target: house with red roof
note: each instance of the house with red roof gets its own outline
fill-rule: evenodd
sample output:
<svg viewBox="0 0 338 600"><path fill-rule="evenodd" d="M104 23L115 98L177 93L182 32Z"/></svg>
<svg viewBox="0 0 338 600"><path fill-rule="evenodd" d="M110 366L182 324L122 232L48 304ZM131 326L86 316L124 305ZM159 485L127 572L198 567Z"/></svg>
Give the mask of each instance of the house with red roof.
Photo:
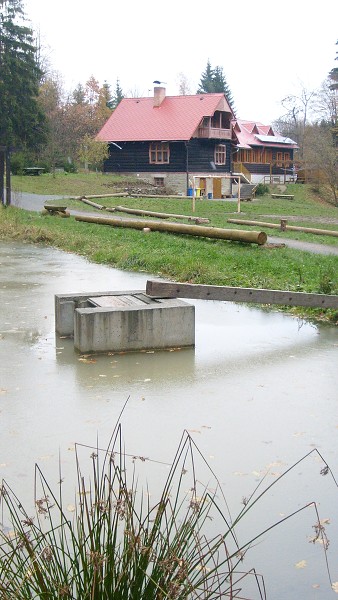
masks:
<svg viewBox="0 0 338 600"><path fill-rule="evenodd" d="M298 147L295 141L291 139L275 133L271 126L264 125L261 123L237 119L232 122L234 147L232 168L233 172L243 173L253 184L264 183L283 183L296 180L294 164L294 152Z"/></svg>
<svg viewBox="0 0 338 600"><path fill-rule="evenodd" d="M285 175L286 169L291 172L294 142L275 135L270 127L236 119L224 93L171 96L166 96L165 87L155 86L153 97L123 98L98 134L97 139L109 143L109 156L104 165L104 172L122 173L138 176L143 180L157 187L163 186L168 193L191 195L196 188L197 194L215 198L231 197L235 173L243 181L249 183L258 176L263 180L265 175L277 171Z"/></svg>
<svg viewBox="0 0 338 600"><path fill-rule="evenodd" d="M218 198L231 195L231 180L225 176L230 176L232 161L232 122L234 115L223 93L191 95L167 96L165 88L156 85L153 97L131 98L124 98L119 104L98 134L96 138L109 143L109 156L104 166L105 172L132 174L157 186L162 186L174 193L186 194L195 186L201 194L208 194Z"/></svg>

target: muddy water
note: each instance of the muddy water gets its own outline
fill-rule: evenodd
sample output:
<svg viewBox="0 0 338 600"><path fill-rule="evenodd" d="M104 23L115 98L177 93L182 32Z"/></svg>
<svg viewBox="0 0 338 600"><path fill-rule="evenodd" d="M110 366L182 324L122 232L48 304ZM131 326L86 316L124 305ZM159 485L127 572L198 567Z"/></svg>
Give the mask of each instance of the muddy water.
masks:
<svg viewBox="0 0 338 600"><path fill-rule="evenodd" d="M310 324L274 311L265 311L229 303L194 301L196 309L196 348L187 350L89 356L82 356L74 351L72 340L54 337L54 293L144 289L148 275L123 272L89 263L85 259L55 250L14 243L0 243L0 417L1 429L0 452L0 475L8 481L23 500L32 496L34 463L38 462L51 482L57 481L59 456L69 491L73 492L74 443L95 445L98 436L100 446L105 447L123 405L129 399L122 417L123 433L128 452L157 462L139 462L144 477L155 487L167 473L183 431L187 429L219 479L233 515L241 510L243 497L248 498L258 484L260 491L275 481L279 475L312 450L318 449L338 478L338 333L336 328ZM317 517L312 509L307 509L260 539L243 565L263 573L268 597L274 600L327 599L332 594L321 545L309 543ZM312 500L317 502L321 518L331 519L326 531L331 541L328 553L332 582L338 581L338 494L331 477L319 475L324 463L314 452L286 476L252 510L239 532L244 541ZM217 528L217 518L211 527Z"/></svg>

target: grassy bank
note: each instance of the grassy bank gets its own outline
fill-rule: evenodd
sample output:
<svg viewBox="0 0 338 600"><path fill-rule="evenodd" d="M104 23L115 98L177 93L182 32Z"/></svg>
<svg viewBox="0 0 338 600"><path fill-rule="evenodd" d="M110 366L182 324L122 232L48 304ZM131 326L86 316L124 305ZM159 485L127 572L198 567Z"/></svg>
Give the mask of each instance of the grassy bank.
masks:
<svg viewBox="0 0 338 600"><path fill-rule="evenodd" d="M2 238L26 240L35 243L42 243L84 256L92 261L126 270L142 271L163 276L172 280L195 283L303 291L319 293L338 293L338 256L312 254L284 247L259 246L250 244L156 232L146 233L135 230L78 222L73 217L66 219L29 212L12 207L0 211L0 231ZM323 224L311 221L311 219L323 219L327 229L337 229L337 225L328 222L338 217L338 210L307 194L306 186L294 186L295 201L273 200L270 196L258 198L252 202L242 203L241 218L276 221L276 217L288 215L298 217L293 223L311 223L312 227L324 228ZM98 201L106 206L123 205L170 213L192 214L192 201L187 199L110 198ZM226 228L240 228L240 226L227 224L227 219L236 215L237 202L196 201L196 215L209 218L211 226ZM86 176L82 175L80 180L86 182L86 194L91 184L95 187L95 193L103 193L98 182L114 184L111 176L95 175L83 180ZM328 311L293 309L297 314L338 321L338 312ZM338 239L324 236L307 236L293 231L293 237L321 243L338 245ZM32 178L13 178L13 188L27 181L30 185L35 182L35 190L40 191L40 180L48 176L48 185L54 181L51 175ZM71 175L63 176L61 181L73 182L73 192L65 184L63 194L77 195L74 187L80 182ZM66 203L82 210L85 206L74 201ZM266 230L268 235L286 235L276 230ZM51 188L45 183L45 193L51 194ZM121 188L123 182L117 181Z"/></svg>

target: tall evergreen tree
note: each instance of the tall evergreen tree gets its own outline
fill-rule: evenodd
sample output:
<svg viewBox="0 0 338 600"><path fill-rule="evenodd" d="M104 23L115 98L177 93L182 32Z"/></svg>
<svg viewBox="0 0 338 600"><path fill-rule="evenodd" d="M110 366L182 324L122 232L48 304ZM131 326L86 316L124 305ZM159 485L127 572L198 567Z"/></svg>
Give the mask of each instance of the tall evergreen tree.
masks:
<svg viewBox="0 0 338 600"><path fill-rule="evenodd" d="M78 83L77 87L74 90L72 94L74 104L84 104L86 100L86 93L85 89L81 83Z"/></svg>
<svg viewBox="0 0 338 600"><path fill-rule="evenodd" d="M214 71L214 76L213 81L214 87L214 91L220 93L224 93L226 96L230 106L234 111L234 102L231 91L227 82L225 76L223 72L223 67L217 66Z"/></svg>
<svg viewBox="0 0 338 600"><path fill-rule="evenodd" d="M202 73L199 86L196 94L211 93L224 93L226 96L229 104L234 112L234 103L231 91L228 85L225 77L223 72L223 68L219 66L212 68L211 65L210 60L208 60L206 68L204 72Z"/></svg>
<svg viewBox="0 0 338 600"><path fill-rule="evenodd" d="M338 92L338 67L334 67L330 72L329 74L329 78L331 82L331 86L330 86L332 90L337 90ZM335 60L338 60L338 51L336 51L336 56ZM337 40L336 45L338 45L338 41Z"/></svg>
<svg viewBox="0 0 338 600"><path fill-rule="evenodd" d="M1 145L34 148L45 140L44 132L45 126L44 115L37 101L41 72L37 65L32 31L29 27L25 26L24 13L21 0L0 0L0 135Z"/></svg>
<svg viewBox="0 0 338 600"><path fill-rule="evenodd" d="M334 137L335 143L336 148L338 148L338 120L337 116L338 110L338 67L335 67L330 71L329 75L330 89L333 95L332 99L333 111L333 116L332 120L333 126L332 132ZM338 52L337 50L335 60L338 60ZM338 40L335 44L338 45Z"/></svg>
<svg viewBox="0 0 338 600"><path fill-rule="evenodd" d="M197 94L212 93L215 91L214 88L214 77L215 73L211 66L210 60L208 59L206 67L204 72L202 73L198 89L197 90Z"/></svg>
<svg viewBox="0 0 338 600"><path fill-rule="evenodd" d="M115 90L112 98L107 102L107 106L112 109L115 109L123 98L124 98L124 94L122 88L121 89L119 78L117 78L116 83Z"/></svg>

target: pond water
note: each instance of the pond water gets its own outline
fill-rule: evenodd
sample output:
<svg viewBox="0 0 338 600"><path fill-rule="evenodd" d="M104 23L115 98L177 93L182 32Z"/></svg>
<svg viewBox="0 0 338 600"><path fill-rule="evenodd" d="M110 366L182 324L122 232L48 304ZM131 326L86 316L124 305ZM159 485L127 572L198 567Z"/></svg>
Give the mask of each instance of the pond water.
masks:
<svg viewBox="0 0 338 600"><path fill-rule="evenodd" d="M283 472L312 451L311 455L299 464L263 497L243 521L238 533L246 540L310 502L317 502L321 519L331 519L326 529L330 542L328 557L332 582L338 581L338 492L330 473L325 477L320 474L324 464L316 448L338 478L338 329L325 325L316 326L273 310L268 311L237 304L189 300L196 306L196 348L186 350L83 356L75 351L72 340L59 338L54 332L54 295L63 293L145 289L148 274L123 272L107 267L92 264L82 258L56 250L27 244L0 242L0 417L1 421L0 476L8 481L23 502L32 498L34 465L38 462L50 483L57 482L59 458L68 484L67 493L73 494L74 443L106 446L124 403L128 400L121 419L127 451L155 462L140 461L140 470L150 487L165 477L184 430L188 431L218 477L233 516L241 510L243 498L248 498L258 484L266 488ZM327 599L332 593L323 551L319 544L309 543L316 520L315 512L310 507L260 538L250 552L248 568L254 566L264 577L268 598L275 600Z"/></svg>

